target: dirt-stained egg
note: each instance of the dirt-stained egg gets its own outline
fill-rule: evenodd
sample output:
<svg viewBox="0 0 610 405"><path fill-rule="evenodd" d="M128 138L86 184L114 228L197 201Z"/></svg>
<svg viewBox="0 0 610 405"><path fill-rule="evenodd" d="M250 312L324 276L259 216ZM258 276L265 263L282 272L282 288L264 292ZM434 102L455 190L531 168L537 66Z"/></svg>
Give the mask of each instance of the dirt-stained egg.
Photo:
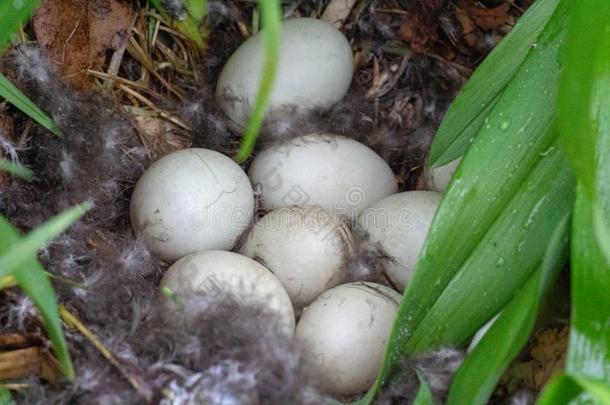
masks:
<svg viewBox="0 0 610 405"><path fill-rule="evenodd" d="M148 248L155 254L168 262L174 261L189 253L205 249L229 250L233 248L238 238L249 225L253 215L254 205L253 191L249 179L242 169L230 158L218 152L206 149L191 148L170 153L152 164L145 172L136 184L131 201L131 220L133 229L142 235Z"/></svg>
<svg viewBox="0 0 610 405"><path fill-rule="evenodd" d="M394 285L402 291L407 284L411 274L414 269L436 211L442 199L442 194L428 191L410 191L392 195L381 200L364 211L358 220L358 224L368 235L371 241L378 244L388 259L383 262L384 271Z"/></svg>
<svg viewBox="0 0 610 405"><path fill-rule="evenodd" d="M308 204L317 205L337 216L349 220L355 220L364 209L397 191L397 182L391 169L381 157L368 147L350 138L335 135L311 134L302 136L271 146L257 154L249 170L248 174L253 184L260 189L263 207L271 210L283 207Z"/></svg>
<svg viewBox="0 0 610 405"><path fill-rule="evenodd" d="M324 291L342 282L349 263L354 253L354 244L351 233L346 224L318 206L293 206L286 208L279 208L262 217L253 227L240 250L241 253L263 263L280 280L287 291L295 307L299 309L307 305Z"/></svg>
<svg viewBox="0 0 610 405"><path fill-rule="evenodd" d="M323 21L311 18L293 18L283 22L281 26L281 42L276 76L268 107L268 116L282 116L322 108L328 108L344 97L349 88L353 73L353 59L351 47L344 35L333 26ZM232 122L233 126L240 128L245 126L259 90L265 55L263 33L258 33L242 44L229 59L223 68L217 83L216 95L221 107Z"/></svg>
<svg viewBox="0 0 610 405"><path fill-rule="evenodd" d="M247 257L232 252L209 250L187 255L172 265L163 276L160 287L169 297L165 299L167 317L179 319L183 315L180 310L188 305L188 301L196 298L197 309L205 312L207 305L216 305L216 301L231 299L237 304L236 310L253 307L261 310L260 322L266 327L275 326L288 337L293 338L295 325L295 317L290 298L278 279L262 265Z"/></svg>
<svg viewBox="0 0 610 405"><path fill-rule="evenodd" d="M444 193L446 190L461 161L461 157L455 160L450 162L445 165L437 167L428 167L426 170L426 175L427 185L429 190Z"/></svg>
<svg viewBox="0 0 610 405"><path fill-rule="evenodd" d="M375 379L380 367L401 297L397 292L383 285L367 282L356 282L341 285L325 292L306 308L297 325L295 335L295 341L303 351L304 358L321 388L331 395L344 396L360 393L370 388Z"/></svg>

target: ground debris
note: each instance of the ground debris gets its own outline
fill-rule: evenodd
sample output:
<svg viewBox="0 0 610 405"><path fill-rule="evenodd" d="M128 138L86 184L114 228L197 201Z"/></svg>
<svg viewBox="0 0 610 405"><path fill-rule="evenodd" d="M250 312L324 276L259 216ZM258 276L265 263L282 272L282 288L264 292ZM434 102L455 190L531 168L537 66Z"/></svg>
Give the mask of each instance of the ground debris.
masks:
<svg viewBox="0 0 610 405"><path fill-rule="evenodd" d="M564 370L566 358L566 354L569 332L569 326L556 327L544 329L536 333L521 358L514 361L501 379L496 395L502 395L511 396L519 390L527 388L535 392L540 392L550 379L556 374Z"/></svg>

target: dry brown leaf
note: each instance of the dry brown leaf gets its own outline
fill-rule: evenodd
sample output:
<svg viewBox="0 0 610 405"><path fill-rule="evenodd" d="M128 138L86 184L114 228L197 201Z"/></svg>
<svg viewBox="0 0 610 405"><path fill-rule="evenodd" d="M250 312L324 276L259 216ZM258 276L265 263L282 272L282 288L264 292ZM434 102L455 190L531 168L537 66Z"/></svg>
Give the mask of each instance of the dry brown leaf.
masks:
<svg viewBox="0 0 610 405"><path fill-rule="evenodd" d="M455 13L457 19L459 23L462 30L463 37L466 42L470 47L474 47L476 44L478 39L475 30L475 25L473 21L470 17L467 12L461 9L457 9Z"/></svg>
<svg viewBox="0 0 610 405"><path fill-rule="evenodd" d="M91 83L86 76L86 69L100 70L105 60L105 54L108 49L118 49L127 38L132 17L132 10L129 3L116 0L44 0L33 19L33 27L39 44L46 49L50 58L62 75L81 88L90 87Z"/></svg>
<svg viewBox="0 0 610 405"><path fill-rule="evenodd" d="M143 143L148 151L150 156L155 160L171 152L188 147L191 141L184 136L177 126L166 120L153 116L136 116L135 119L140 137Z"/></svg>
<svg viewBox="0 0 610 405"><path fill-rule="evenodd" d="M488 30L497 29L509 23L509 11L511 6L510 3L505 3L493 8L485 8L477 6L475 2L463 0L458 3L458 8L467 14L475 25L484 30Z"/></svg>
<svg viewBox="0 0 610 405"><path fill-rule="evenodd" d="M58 365L58 361L41 347L29 347L27 348L0 353L0 381L14 380L23 378L33 374L37 375L50 382L56 383L62 380L61 372Z"/></svg>
<svg viewBox="0 0 610 405"><path fill-rule="evenodd" d="M438 36L436 18L438 14L429 8L424 6L418 1L409 2L406 19L401 25L398 33L401 39L408 43L413 51L419 53L427 52L431 48L432 44L438 40Z"/></svg>
<svg viewBox="0 0 610 405"><path fill-rule="evenodd" d="M500 384L508 393L512 393L519 388L527 387L537 392L539 392L553 376L564 369L566 357L566 353L569 331L569 327L564 327L560 329L547 329L537 333L528 348L526 352L529 358L520 360L513 362L503 377Z"/></svg>
<svg viewBox="0 0 610 405"><path fill-rule="evenodd" d="M8 350L24 348L29 346L41 344L40 339L35 335L26 335L15 333L10 333L6 334L0 335L0 351L6 351Z"/></svg>

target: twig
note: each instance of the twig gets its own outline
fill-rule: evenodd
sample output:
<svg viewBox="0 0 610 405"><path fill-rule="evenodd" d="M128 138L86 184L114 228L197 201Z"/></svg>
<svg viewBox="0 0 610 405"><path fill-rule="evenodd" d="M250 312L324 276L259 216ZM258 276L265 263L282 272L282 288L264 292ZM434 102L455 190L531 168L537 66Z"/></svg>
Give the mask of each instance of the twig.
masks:
<svg viewBox="0 0 610 405"><path fill-rule="evenodd" d="M113 365L135 390L148 399L150 396L150 390L144 387L136 377L132 375L123 367L119 361L89 329L73 314L62 305L59 308L60 315L67 326L78 331L100 352L103 357L107 359L109 363Z"/></svg>

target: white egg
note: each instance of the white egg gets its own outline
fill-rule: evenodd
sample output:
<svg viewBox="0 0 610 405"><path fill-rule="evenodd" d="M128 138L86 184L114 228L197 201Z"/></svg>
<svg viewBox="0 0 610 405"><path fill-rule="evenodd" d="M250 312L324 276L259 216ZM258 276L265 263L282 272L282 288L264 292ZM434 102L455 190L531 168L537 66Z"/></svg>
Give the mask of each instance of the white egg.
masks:
<svg viewBox="0 0 610 405"><path fill-rule="evenodd" d="M284 115L307 111L316 108L328 108L344 97L350 85L353 73L353 58L350 45L342 33L332 26L320 20L309 18L295 18L284 21L281 27L281 41L276 78L269 102L268 114ZM217 83L216 95L222 108L238 129L245 126L259 90L265 54L263 34L258 33L242 44L224 66Z"/></svg>
<svg viewBox="0 0 610 405"><path fill-rule="evenodd" d="M365 210L358 220L358 225L367 232L372 242L378 243L383 251L390 258L383 262L385 273L399 290L404 289L414 268L431 224L442 197L440 193L424 191L410 191L392 195L382 200Z"/></svg>
<svg viewBox="0 0 610 405"><path fill-rule="evenodd" d="M283 284L296 308L303 308L324 291L339 284L344 278L344 273L354 252L354 244L350 230L344 223L318 206L292 206L294 207L276 209L263 217L253 227L240 251L244 255L254 258L274 273Z"/></svg>
<svg viewBox="0 0 610 405"><path fill-rule="evenodd" d="M295 320L293 308L288 295L278 279L259 263L247 257L231 252L212 250L208 250L187 255L172 265L163 276L160 287L166 291L171 291L171 298L166 298L166 316L180 318L180 308L195 294L198 298L197 305L201 307L201 312L206 310L206 301L211 305L217 304L219 300L230 298L245 308L252 307L263 310L260 321L267 327L271 326L268 319L263 316L273 315L279 329L289 337L294 336Z"/></svg>
<svg viewBox="0 0 610 405"><path fill-rule="evenodd" d="M229 250L233 248L238 238L248 227L253 215L254 205L253 191L248 177L236 163L226 156L212 150L191 148L174 152L165 156L152 164L139 180L132 195L131 206L131 222L135 231L142 234L148 248L155 254L168 261L173 261L189 253L205 249Z"/></svg>
<svg viewBox="0 0 610 405"><path fill-rule="evenodd" d="M266 149L257 154L248 173L251 180L262 192L262 203L264 208L271 209L305 204L318 205L335 215L350 220L355 220L364 209L383 198L396 192L397 185L393 172L385 161L368 147L352 139L335 135L312 134L298 137Z"/></svg>
<svg viewBox="0 0 610 405"><path fill-rule="evenodd" d="M381 365L401 296L393 290L380 284L357 282L338 286L325 292L306 308L296 327L295 340L303 350L304 359L312 369L313 375L318 377L317 381L327 393L338 396L351 395L367 390L373 383Z"/></svg>
<svg viewBox="0 0 610 405"><path fill-rule="evenodd" d="M426 173L428 189L434 191L444 193L446 190L461 161L461 158L459 158L445 165L438 167L433 168L429 167L427 168Z"/></svg>

